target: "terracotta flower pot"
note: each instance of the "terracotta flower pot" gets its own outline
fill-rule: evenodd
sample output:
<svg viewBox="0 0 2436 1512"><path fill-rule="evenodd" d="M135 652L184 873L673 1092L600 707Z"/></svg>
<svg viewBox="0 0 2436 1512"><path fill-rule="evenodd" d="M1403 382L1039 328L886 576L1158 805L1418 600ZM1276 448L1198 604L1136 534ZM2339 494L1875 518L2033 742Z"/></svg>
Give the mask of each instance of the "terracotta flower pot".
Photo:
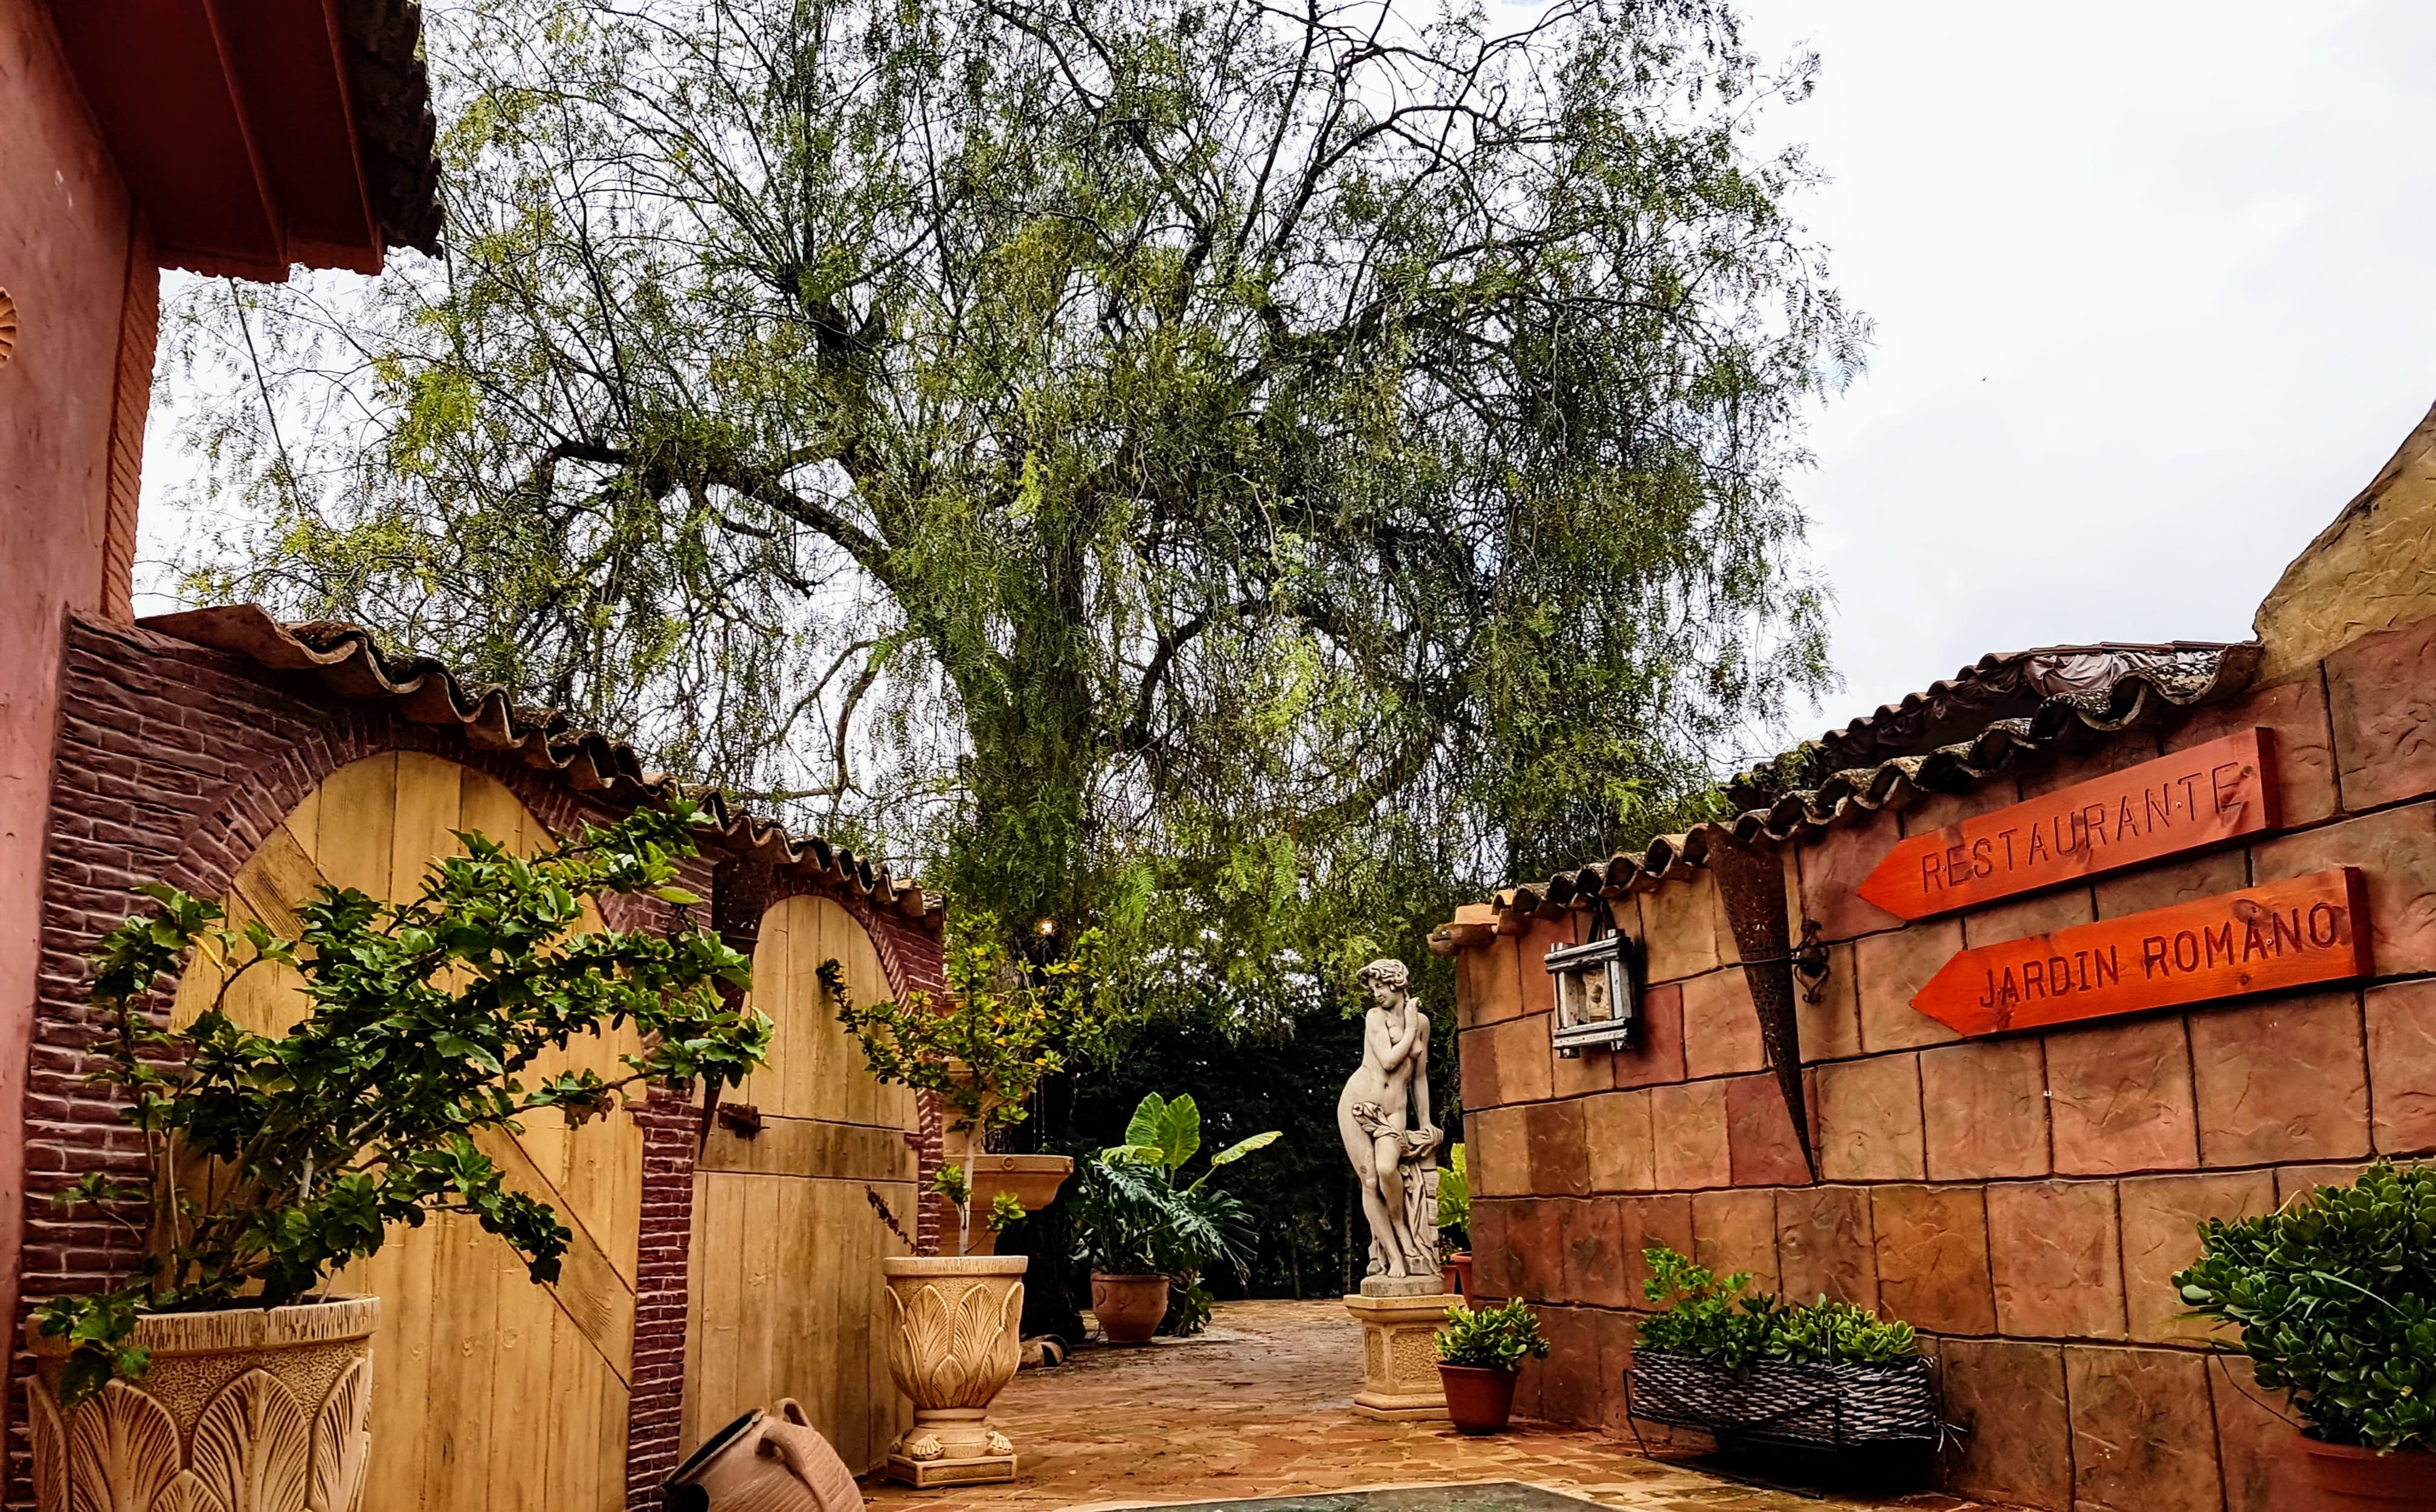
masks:
<svg viewBox="0 0 2436 1512"><path fill-rule="evenodd" d="M1073 1169L1072 1157L1062 1156L983 1154L973 1157L970 1234L968 1255L993 1255L999 1236L987 1222L996 1195L1010 1191L1028 1212L1036 1212L1049 1206Z"/></svg>
<svg viewBox="0 0 2436 1512"><path fill-rule="evenodd" d="M1442 1265L1442 1287L1448 1294L1461 1296L1469 1306L1473 1267L1473 1255L1468 1251L1458 1251L1449 1257Z"/></svg>
<svg viewBox="0 0 2436 1512"><path fill-rule="evenodd" d="M1150 1343L1166 1312L1170 1281L1164 1275L1112 1276L1095 1272L1091 1275L1092 1311L1107 1344L1137 1345Z"/></svg>
<svg viewBox="0 0 2436 1512"><path fill-rule="evenodd" d="M137 1512L271 1504L354 1509L366 1475L373 1369L371 1343L381 1314L378 1297L361 1297L284 1307L142 1316L130 1342L151 1351L150 1368L140 1382L111 1381L97 1395L62 1411L56 1390L69 1347L25 1326L37 1371L28 1394L36 1504L45 1512L97 1506Z"/></svg>
<svg viewBox="0 0 2436 1512"><path fill-rule="evenodd" d="M2436 1451L2402 1450L2380 1454L2372 1450L2296 1437L2317 1494L2317 1505L2325 1512L2429 1512L2436 1507Z"/></svg>
<svg viewBox="0 0 2436 1512"><path fill-rule="evenodd" d="M1012 1444L987 1418L987 1407L1013 1378L1020 1362L1019 1328L1027 1257L900 1257L881 1260L890 1302L890 1368L896 1384L914 1404L914 1423L890 1449L886 1467L891 1477L917 1486L1012 1480L1018 1468Z"/></svg>
<svg viewBox="0 0 2436 1512"><path fill-rule="evenodd" d="M1449 1416L1457 1431L1470 1435L1503 1432L1509 1424L1518 1371L1440 1364L1437 1367L1441 1378Z"/></svg>
<svg viewBox="0 0 2436 1512"><path fill-rule="evenodd" d="M863 1502L854 1478L824 1435L809 1426L806 1412L794 1399L782 1399L772 1413L757 1409L740 1417L704 1443L664 1485L669 1512L860 1512Z"/></svg>

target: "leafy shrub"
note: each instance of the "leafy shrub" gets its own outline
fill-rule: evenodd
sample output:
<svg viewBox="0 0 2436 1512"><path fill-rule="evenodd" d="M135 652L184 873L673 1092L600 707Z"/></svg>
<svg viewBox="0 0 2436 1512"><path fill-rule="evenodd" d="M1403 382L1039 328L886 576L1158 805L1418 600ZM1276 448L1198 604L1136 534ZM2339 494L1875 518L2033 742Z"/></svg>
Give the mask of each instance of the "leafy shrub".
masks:
<svg viewBox="0 0 2436 1512"><path fill-rule="evenodd" d="M478 833L459 834L467 854L432 860L415 899L390 903L325 885L295 909L302 929L289 940L254 920L229 930L220 906L159 884L139 890L159 905L105 935L89 995L106 1031L91 1083L114 1094L144 1143L150 1178L139 1186L91 1173L56 1198L127 1225L147 1251L144 1279L110 1293L47 1301L37 1312L43 1334L73 1341L61 1385L63 1404L148 1368L147 1352L127 1343L139 1313L290 1304L317 1293L340 1267L378 1251L392 1225L420 1225L431 1212L465 1212L521 1253L535 1282L554 1281L572 1233L540 1199L512 1190L473 1137L487 1129L519 1132L523 1116L555 1110L572 1124L609 1114L631 1086L738 1081L767 1054L770 1020L726 1007L721 989L746 985L750 963L690 921L674 858L691 854L696 807L680 800L525 860ZM312 1012L277 1037L244 1030L224 1011L230 993L248 974L268 968L298 977ZM644 1045L615 1081L589 1069L524 1082L528 1067L572 1039L632 1024ZM153 989L189 952L226 970L213 1003L184 1029L162 1030L151 1014ZM678 907L677 925L665 934L580 930L586 903L606 895L651 895Z"/></svg>
<svg viewBox="0 0 2436 1512"><path fill-rule="evenodd" d="M1809 1364L1888 1364L1910 1357L1917 1351L1913 1326L1899 1320L1882 1320L1870 1312L1846 1302L1820 1298L1812 1304L1789 1306L1778 1314L1778 1333L1769 1349L1770 1357Z"/></svg>
<svg viewBox="0 0 2436 1512"><path fill-rule="evenodd" d="M1517 1369L1524 1358L1546 1360L1550 1347L1537 1322L1536 1316L1524 1302L1517 1298L1500 1307L1477 1311L1459 1305L1449 1309L1447 1325L1435 1334L1437 1360L1450 1365L1504 1370Z"/></svg>
<svg viewBox="0 0 2436 1512"><path fill-rule="evenodd" d="M1647 1347L1696 1357L1735 1370L1766 1357L1778 1333L1779 1302L1769 1295L1743 1295L1752 1277L1749 1273L1736 1273L1721 1279L1714 1272L1665 1247L1651 1247L1644 1255L1653 1273L1643 1288L1648 1301L1667 1304L1667 1311L1640 1323L1640 1342Z"/></svg>
<svg viewBox="0 0 2436 1512"><path fill-rule="evenodd" d="M1654 1246L1644 1253L1653 1274L1644 1288L1648 1300L1669 1304L1666 1312L1641 1323L1640 1341L1648 1347L1697 1358L1736 1371L1768 1360L1818 1364L1892 1363L1914 1355L1916 1333L1907 1322L1881 1319L1867 1310L1821 1296L1811 1304L1786 1304L1771 1294L1748 1294L1751 1274L1739 1272L1722 1278L1670 1249Z"/></svg>
<svg viewBox="0 0 2436 1512"><path fill-rule="evenodd" d="M833 958L821 962L816 972L842 1026L856 1038L876 1079L934 1093L948 1105L954 1131L970 1134L966 1167L982 1151L990 1130L1011 1126L1028 1116L1030 1099L1043 1078L1066 1067L1071 1058L1104 1055L1119 1013L1099 974L1104 942L1099 930L1085 931L1066 956L1044 966L1026 968L1006 952L996 919L978 913L963 921L944 961L948 991L938 998L918 989L900 999L857 1004L847 990L842 965ZM934 1177L934 1190L950 1200L959 1217L958 1252L968 1251L972 1243L971 1172L968 1168ZM997 1229L1021 1217L995 1200L984 1220Z"/></svg>
<svg viewBox="0 0 2436 1512"><path fill-rule="evenodd" d="M2240 1344L2224 1347L2252 1360L2259 1384L2285 1392L2315 1439L2380 1450L2436 1450L2436 1165L2399 1169L2380 1160L2349 1187L2321 1187L2264 1217L2203 1222L2200 1260L2172 1278L2192 1314L2237 1326Z"/></svg>
<svg viewBox="0 0 2436 1512"><path fill-rule="evenodd" d="M1449 1147L1448 1163L1439 1170L1436 1222L1442 1248L1449 1255L1469 1247L1468 1226L1471 1208L1465 1145L1456 1143Z"/></svg>

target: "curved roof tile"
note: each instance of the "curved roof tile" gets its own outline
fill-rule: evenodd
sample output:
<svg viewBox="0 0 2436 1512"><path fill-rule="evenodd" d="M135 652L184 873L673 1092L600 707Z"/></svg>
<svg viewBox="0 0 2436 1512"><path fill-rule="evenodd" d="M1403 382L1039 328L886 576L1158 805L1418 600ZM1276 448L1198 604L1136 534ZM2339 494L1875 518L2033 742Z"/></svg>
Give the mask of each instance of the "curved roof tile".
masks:
<svg viewBox="0 0 2436 1512"><path fill-rule="evenodd" d="M306 673L343 698L390 703L409 721L458 727L478 749L507 753L534 769L555 772L578 790L601 793L614 803L638 805L676 791L702 804L721 848L802 878L859 892L877 905L937 927L943 922L944 903L914 881L896 879L886 866L816 836L799 837L740 807L716 787L687 783L667 773L645 769L631 744L577 725L561 711L515 704L498 685L466 683L434 657L386 653L364 627L334 622L282 623L256 605L234 605L148 617L140 628L247 659L267 669Z"/></svg>
<svg viewBox="0 0 2436 1512"><path fill-rule="evenodd" d="M1500 915L1555 914L1596 897L1649 891L1664 881L1686 879L1704 865L1711 847L1722 842L1770 846L1817 837L1838 824L1859 821L1888 808L1900 808L1924 794L1959 792L2032 756L2099 741L2115 732L2241 691L2255 672L2263 653L2256 642L2218 646L2178 643L2169 655L2125 658L2103 680L2046 695L2027 716L1992 721L1972 739L1833 773L1814 787L1792 792L1719 823L1659 838L1638 854L1619 854L1540 882L1500 890L1492 905Z"/></svg>

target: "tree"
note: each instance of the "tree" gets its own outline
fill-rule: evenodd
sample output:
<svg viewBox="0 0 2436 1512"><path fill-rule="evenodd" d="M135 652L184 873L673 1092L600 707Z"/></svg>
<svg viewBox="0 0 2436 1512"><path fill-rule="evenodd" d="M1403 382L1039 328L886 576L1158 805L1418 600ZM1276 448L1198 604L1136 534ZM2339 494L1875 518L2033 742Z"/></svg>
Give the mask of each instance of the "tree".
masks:
<svg viewBox="0 0 2436 1512"><path fill-rule="evenodd" d="M1416 936L1466 889L1602 850L1704 791L1720 756L1824 674L1820 603L1788 494L1803 405L1852 371L1863 338L1784 203L1814 176L1801 153L1752 150L1760 109L1807 93L1816 61L1763 74L1725 0L1560 0L1521 31L1371 0L463 0L428 23L445 124L448 252L402 262L363 299L321 283L192 299L183 337L214 480L256 506L192 589L359 621L647 740L668 760L898 855L1017 930L1104 926L1149 991L1258 1015L1281 994L1326 1000L1342 968Z"/></svg>

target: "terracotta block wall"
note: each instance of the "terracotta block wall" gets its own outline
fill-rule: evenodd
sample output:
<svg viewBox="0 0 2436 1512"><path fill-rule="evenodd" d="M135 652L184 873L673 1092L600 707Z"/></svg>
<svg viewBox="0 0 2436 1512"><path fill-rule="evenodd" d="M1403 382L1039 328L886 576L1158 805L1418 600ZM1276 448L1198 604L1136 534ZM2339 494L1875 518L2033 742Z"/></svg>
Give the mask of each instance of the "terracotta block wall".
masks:
<svg viewBox="0 0 2436 1512"><path fill-rule="evenodd" d="M1553 1357L1524 1386L1523 1405L1551 1419L1619 1426L1645 1244L1662 1243L1796 1297L1838 1296L1914 1322L1938 1358L1950 1416L1971 1431L1944 1464L1949 1489L1992 1502L2086 1512L2243 1512L2297 1504L2284 1451L2290 1430L2250 1399L2247 1378L2204 1355L2166 1278L2196 1255L2199 1218L2259 1212L2320 1179L2343 1179L2372 1156L2436 1155L2436 712L2417 691L2436 683L2436 620L2358 640L2305 675L2092 742L2094 748L1834 830L1785 852L1790 907L1824 925L1832 970L1822 1002L1801 1007L1801 1040L1821 1180L1809 1185L1775 1089L1714 885L1706 874L1610 902L1648 946L1647 1035L1636 1050L1557 1060L1549 1048L1545 948L1575 938L1572 919L1541 920L1468 949L1458 958L1459 1054L1475 1190L1476 1275L1483 1293L1543 1301ZM1909 998L1955 951L2347 863L2367 872L2376 975L2369 983L2145 1015L2055 1032L1967 1041L1909 1007ZM2276 731L2285 829L2241 845L1906 927L1853 891L1899 838L2255 724Z"/></svg>

